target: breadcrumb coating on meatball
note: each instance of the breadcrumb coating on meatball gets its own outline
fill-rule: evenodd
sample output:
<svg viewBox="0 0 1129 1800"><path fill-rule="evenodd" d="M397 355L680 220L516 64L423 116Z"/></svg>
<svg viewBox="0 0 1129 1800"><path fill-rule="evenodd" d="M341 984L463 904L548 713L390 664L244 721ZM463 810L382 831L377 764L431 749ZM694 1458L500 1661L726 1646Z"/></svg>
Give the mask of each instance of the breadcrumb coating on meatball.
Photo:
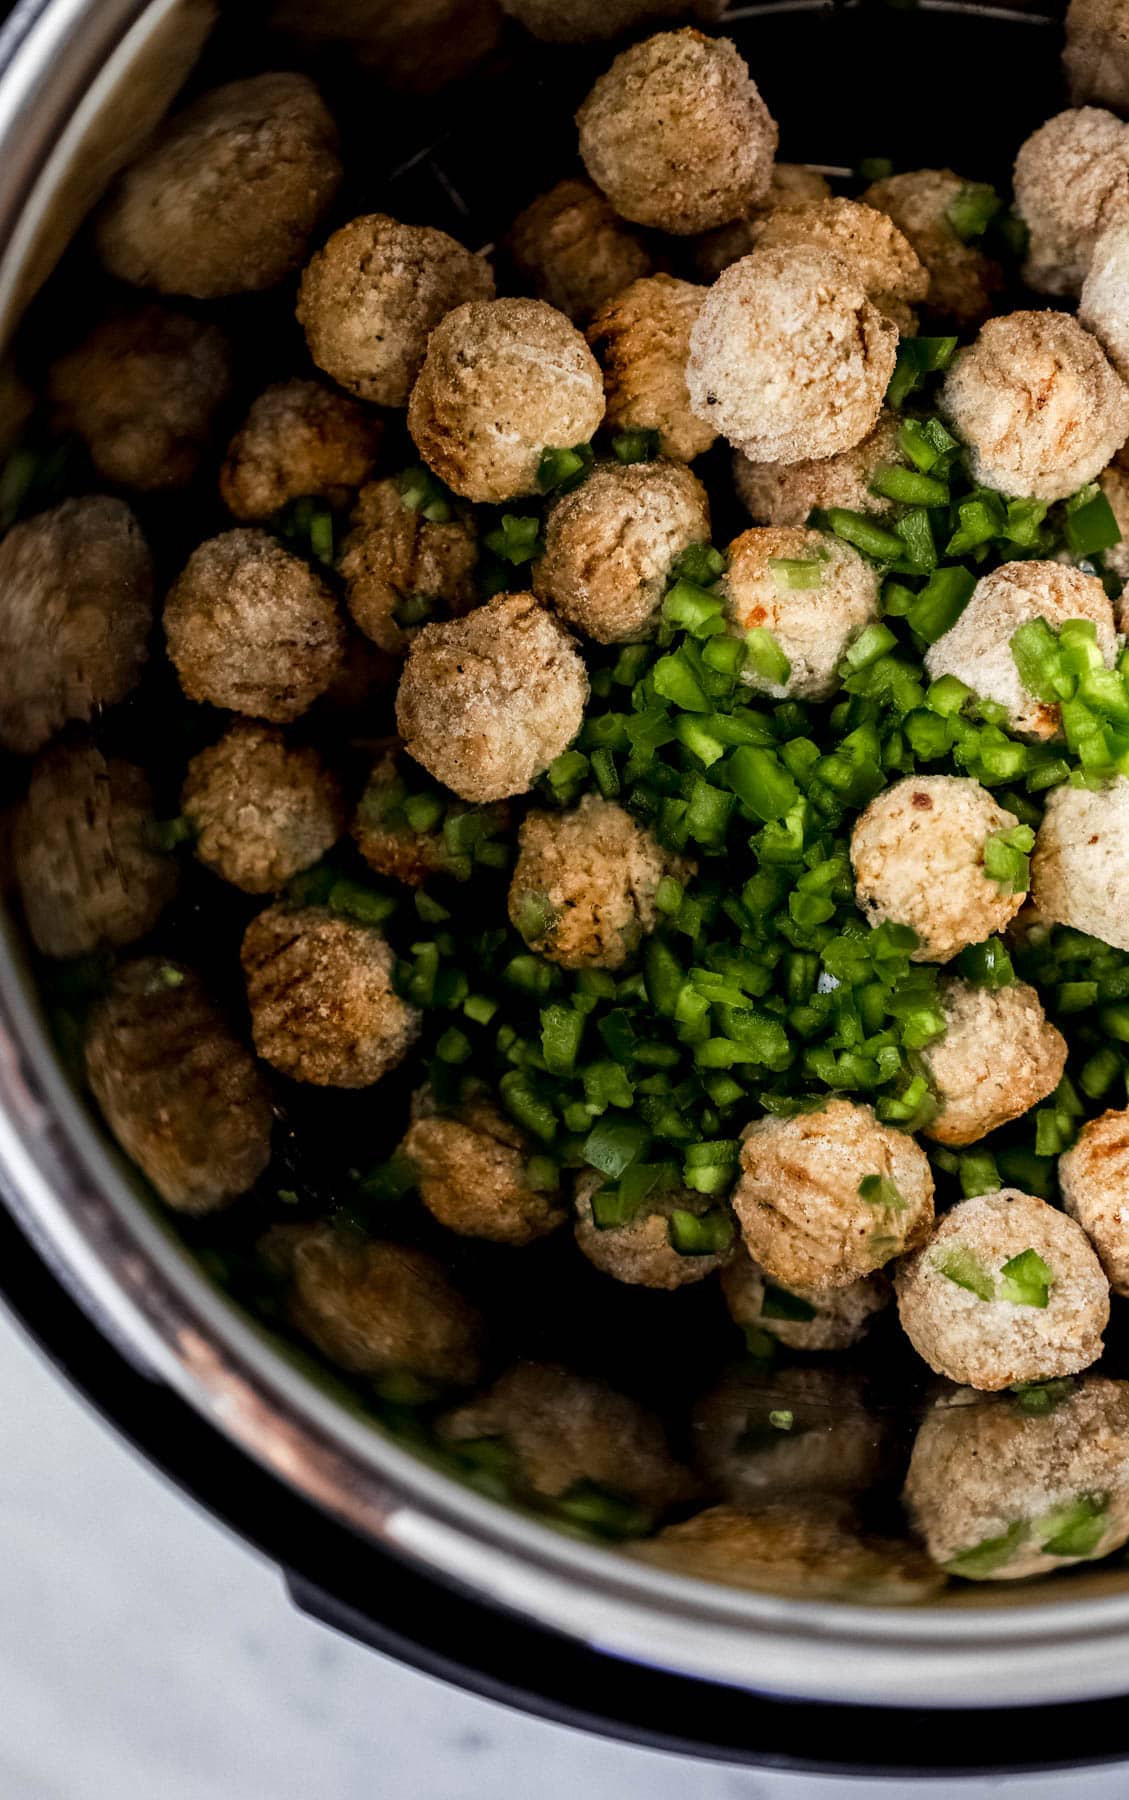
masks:
<svg viewBox="0 0 1129 1800"><path fill-rule="evenodd" d="M1109 787L1097 791L1065 785L1051 789L1031 860L1031 897L1043 921L1069 926L1129 952L1129 911L1125 899L1129 877L1129 781L1121 777Z"/></svg>
<svg viewBox="0 0 1129 1800"><path fill-rule="evenodd" d="M566 178L535 198L515 219L505 240L505 247L522 283L536 298L551 304L578 325L584 325L598 309L633 282L650 274L653 258L639 235L617 215L604 195L586 180Z"/></svg>
<svg viewBox="0 0 1129 1800"><path fill-rule="evenodd" d="M940 1219L928 1243L899 1264L894 1280L901 1323L914 1348L936 1373L981 1391L997 1391L1015 1384L1078 1373L1098 1359L1109 1314L1109 1285L1082 1227L1043 1200L1014 1189L1003 1189L960 1202ZM1045 1304L1009 1296L1009 1278L1001 1271L1026 1251L1034 1251L1050 1271Z"/></svg>
<svg viewBox="0 0 1129 1800"><path fill-rule="evenodd" d="M113 275L134 285L205 300L272 287L300 265L312 233L337 192L342 176L336 128L315 85L299 73L271 72L211 89L174 117L119 179L99 215L95 233L102 260Z"/></svg>
<svg viewBox="0 0 1129 1800"><path fill-rule="evenodd" d="M339 783L314 747L289 745L279 730L247 720L237 720L217 742L197 754L189 763L181 798L181 810L195 831L195 853L200 861L223 879L250 894L274 893L296 874L312 865L335 843L345 827L344 806Z"/></svg>
<svg viewBox="0 0 1129 1800"><path fill-rule="evenodd" d="M585 666L573 639L530 593L501 594L463 619L423 627L409 650L397 696L396 717L405 750L436 779L468 802L489 802L525 792L578 734L590 688Z"/></svg>
<svg viewBox="0 0 1129 1800"><path fill-rule="evenodd" d="M1018 1397L987 1399L962 1392L942 1396L927 1414L914 1441L903 1501L934 1562L967 1580L1016 1580L1108 1556L1129 1539L1129 1384L1091 1374L1054 1399L1047 1410L1032 1414Z"/></svg>
<svg viewBox="0 0 1129 1800"><path fill-rule="evenodd" d="M784 682L771 681L746 665L741 678L756 689L778 698L827 700L838 685L838 666L844 654L861 630L879 615L879 581L877 571L851 546L827 532L785 527L758 527L744 532L729 546L727 570L720 585L730 632L741 639L752 629L768 629L790 664L790 673ZM816 586L792 588L782 564L793 560L813 564Z"/></svg>
<svg viewBox="0 0 1129 1800"><path fill-rule="evenodd" d="M697 1283L724 1266L728 1253L702 1255L681 1253L670 1240L669 1225L674 1211L687 1211L699 1217L713 1208L713 1199L681 1187L662 1193L645 1202L639 1212L625 1224L601 1228L596 1222L591 1201L604 1184L604 1176L594 1172L582 1174L576 1182L574 1234L578 1250L600 1272L625 1284L669 1291Z"/></svg>
<svg viewBox="0 0 1129 1800"><path fill-rule="evenodd" d="M816 1110L789 1117L758 1117L743 1132L739 1177L730 1199L749 1253L770 1279L790 1290L846 1288L923 1241L933 1220L933 1180L927 1157L913 1139L878 1122L872 1107L835 1097ZM893 1185L899 1198L890 1203L864 1199L859 1185L874 1175Z"/></svg>
<svg viewBox="0 0 1129 1800"><path fill-rule="evenodd" d="M654 894L666 874L686 878L694 866L667 850L621 806L596 794L587 794L568 812L529 811L518 832L519 852L509 891L509 917L533 951L566 968L598 967L619 969L633 956L659 919Z"/></svg>
<svg viewBox="0 0 1129 1800"><path fill-rule="evenodd" d="M1114 1293L1129 1297L1129 1110L1109 1110L1084 1125L1074 1145L1059 1158L1058 1175L1064 1210L1083 1227L1098 1256Z"/></svg>
<svg viewBox="0 0 1129 1800"><path fill-rule="evenodd" d="M1077 319L1100 343L1111 364L1124 381L1129 379L1129 218L1103 231L1096 241L1090 265L1081 289Z"/></svg>
<svg viewBox="0 0 1129 1800"><path fill-rule="evenodd" d="M187 697L277 723L288 723L304 713L325 690L341 666L345 633L332 592L311 567L263 530L242 527L207 540L193 552L165 602L164 623L168 652Z"/></svg>
<svg viewBox="0 0 1129 1800"><path fill-rule="evenodd" d="M834 455L860 442L875 426L895 364L898 332L870 301L855 269L834 255L806 247L758 250L726 269L708 292L692 329L687 378L692 410L756 462L791 462Z"/></svg>
<svg viewBox="0 0 1129 1800"><path fill-rule="evenodd" d="M832 198L832 189L825 177L804 165L775 162L768 190L747 214L698 237L692 247L696 270L703 281L712 282L727 267L752 251L769 216L777 208Z"/></svg>
<svg viewBox="0 0 1129 1800"><path fill-rule="evenodd" d="M540 461L546 448L566 448L589 441L603 419L604 399L601 372L580 331L561 313L541 301L513 298L456 307L434 330L408 406L408 429L425 463L456 493L475 502L500 502L537 492Z"/></svg>
<svg viewBox="0 0 1129 1800"><path fill-rule="evenodd" d="M888 216L906 238L928 273L929 283L923 302L928 312L960 325L976 324L991 311L995 295L1003 287L1003 270L979 246L965 243L950 222L949 211L969 183L950 169L923 169L898 173L874 183L863 192L860 202Z"/></svg>
<svg viewBox="0 0 1129 1800"><path fill-rule="evenodd" d="M67 500L11 528L0 544L0 745L19 754L33 754L67 723L89 721L99 709L117 704L136 687L147 659L153 609L153 562L136 518L121 500L96 495Z"/></svg>
<svg viewBox="0 0 1129 1800"><path fill-rule="evenodd" d="M644 640L655 631L673 562L692 544L709 543L711 533L708 495L700 482L683 463L659 461L626 465L615 462L599 463L587 480L550 507L544 527L545 550L532 569L533 588L539 598L553 605L566 623L602 644Z"/></svg>
<svg viewBox="0 0 1129 1800"><path fill-rule="evenodd" d="M522 1481L531 1491L546 1498L560 1498L582 1481L662 1511L693 1496L697 1484L672 1455L661 1422L638 1402L601 1382L555 1365L521 1361L509 1368L488 1390L438 1421L439 1436L452 1443L500 1437L516 1454Z"/></svg>
<svg viewBox="0 0 1129 1800"><path fill-rule="evenodd" d="M1129 107L1129 9L1124 0L1070 0L1066 16L1066 41L1063 53L1063 63L1073 104L1077 106L1092 104L1123 112Z"/></svg>
<svg viewBox="0 0 1129 1800"><path fill-rule="evenodd" d="M244 935L241 954L257 1054L291 1079L323 1086L358 1088L370 1086L402 1061L420 1031L420 1014L397 995L391 982L395 958L389 943L377 930L316 907L294 909L280 903L255 916Z"/></svg>
<svg viewBox="0 0 1129 1800"><path fill-rule="evenodd" d="M294 1326L340 1368L352 1374L377 1380L405 1374L441 1388L470 1386L480 1374L484 1323L433 1257L411 1246L377 1240L355 1241L335 1232L328 1224L274 1227L260 1246L267 1261L289 1276L288 1308Z"/></svg>
<svg viewBox="0 0 1129 1800"><path fill-rule="evenodd" d="M351 833L362 856L373 870L414 888L423 886L430 876L441 873L458 880L469 880L475 866L471 854L449 848L444 825L476 811L489 834L507 830L510 810L503 802L477 809L453 799L447 802L445 814L422 829L414 827L402 811L409 794L409 787L401 772L401 759L393 750L376 759L352 822Z"/></svg>
<svg viewBox="0 0 1129 1800"><path fill-rule="evenodd" d="M562 1225L568 1213L559 1196L531 1188L526 1171L532 1150L526 1135L494 1105L487 1095L472 1095L452 1109L440 1107L427 1087L413 1099L411 1123L397 1151L413 1168L421 1202L443 1227L460 1235L518 1247L531 1243Z"/></svg>
<svg viewBox="0 0 1129 1800"><path fill-rule="evenodd" d="M649 37L622 52L595 84L577 113L580 155L592 179L624 218L678 235L695 235L739 217L767 193L779 133L736 46L727 38L709 38L690 27Z"/></svg>
<svg viewBox="0 0 1129 1800"><path fill-rule="evenodd" d="M736 1254L721 1273L721 1288L732 1319L739 1327L763 1330L791 1349L814 1352L847 1350L862 1339L873 1317L892 1301L892 1288L882 1271L837 1288L791 1287L785 1291L771 1281L748 1254Z"/></svg>
<svg viewBox="0 0 1129 1800"><path fill-rule="evenodd" d="M893 783L867 805L853 828L850 851L858 905L873 926L888 920L914 929L920 942L911 955L913 961L947 962L961 950L1005 929L1022 905L1025 894L1011 892L985 874L984 845L990 834L1014 827L1018 821L972 778L945 776L916 776Z"/></svg>
<svg viewBox="0 0 1129 1800"><path fill-rule="evenodd" d="M27 926L38 949L51 957L71 957L132 943L150 932L178 887L179 865L175 859L154 846L154 802L149 780L143 768L116 757L108 759L88 740L63 741L43 751L32 768L27 794L17 814L12 843L14 866Z"/></svg>
<svg viewBox="0 0 1129 1800"><path fill-rule="evenodd" d="M1129 472L1117 465L1113 465L1099 476L1101 489L1112 510L1116 524L1121 534L1121 541L1103 551L1102 556L1105 567L1124 582L1129 580ZM1129 623L1129 610L1123 596L1118 603L1117 627L1124 633Z"/></svg>
<svg viewBox="0 0 1129 1800"><path fill-rule="evenodd" d="M122 964L115 972L109 990L90 1013L85 1048L86 1071L91 1090L114 1137L169 1206L195 1216L219 1210L251 1188L270 1162L271 1095L253 1057L233 1033L191 969L151 956Z"/></svg>
<svg viewBox="0 0 1129 1800"><path fill-rule="evenodd" d="M605 424L609 432L639 430L657 431L661 455L688 463L709 449L717 436L711 426L696 418L691 409L686 374L691 332L706 290L663 273L632 282L598 310L588 327L587 338L603 369L606 404Z"/></svg>
<svg viewBox="0 0 1129 1800"><path fill-rule="evenodd" d="M502 0L503 11L516 20L537 39L550 43L586 43L607 40L628 32L641 25L667 18L680 18L689 13L705 21L717 20L724 10L725 0L699 0L689 5L683 0L568 0L568 5L561 5L559 0Z"/></svg>
<svg viewBox="0 0 1129 1800"><path fill-rule="evenodd" d="M1093 106L1060 111L1031 134L1020 148L1014 167L1014 203L1030 234L1023 279L1037 291L1054 295L1077 295L1087 274L1097 237L1107 226L1129 218L1129 127L1111 113Z"/></svg>
<svg viewBox="0 0 1129 1800"><path fill-rule="evenodd" d="M1068 620L1088 619L1096 625L1098 649L1107 668L1112 668L1117 658L1118 642L1112 607L1099 578L1055 561L1022 560L1005 563L980 579L957 622L928 648L924 657L926 671L932 680L951 674L964 682L980 697L1007 708L1007 730L1039 741L1061 735L1061 708L1041 700L1025 686L1011 649L1011 638L1022 625L1040 617L1056 631Z"/></svg>
<svg viewBox="0 0 1129 1800"><path fill-rule="evenodd" d="M397 477L390 477L365 486L358 497L337 562L350 615L367 637L388 653L401 658L432 611L459 617L476 604L474 576L479 550L476 522L470 507L456 507L448 520L432 521L419 508L406 505Z"/></svg>
<svg viewBox="0 0 1129 1800"><path fill-rule="evenodd" d="M790 1367L764 1372L740 1363L695 1402L691 1415L692 1459L713 1493L731 1503L754 1505L768 1498L860 1493L877 1482L887 1450L888 1426L865 1406L863 1380L848 1372L826 1367Z"/></svg>
<svg viewBox="0 0 1129 1800"><path fill-rule="evenodd" d="M969 1145L1024 1113L1054 1091L1063 1073L1068 1047L1062 1034L1047 1020L1037 990L1022 983L994 990L951 977L941 983L940 994L946 1033L920 1051L927 1075L940 1103L940 1111L924 1129L927 1136L946 1145Z"/></svg>
<svg viewBox="0 0 1129 1800"><path fill-rule="evenodd" d="M871 491L871 483L880 467L906 465L899 441L900 421L896 415L883 408L873 429L860 443L834 456L791 463L757 463L737 451L733 457L733 477L738 496L759 525L798 527L805 525L813 509L837 507L885 517L900 513L905 509Z"/></svg>
<svg viewBox="0 0 1129 1800"><path fill-rule="evenodd" d="M97 472L108 482L145 492L186 486L194 477L210 442L217 414L230 394L233 369L232 347L219 327L155 304L145 304L104 318L75 348L53 362L49 375L49 392L60 425L82 438Z"/></svg>
<svg viewBox="0 0 1129 1800"><path fill-rule="evenodd" d="M972 345L957 352L939 393L940 410L967 447L972 478L1007 495L1054 501L1066 498L1097 477L1129 435L1129 390L1114 371L1096 339L1069 315L1057 312L1018 312L989 319Z"/></svg>
<svg viewBox="0 0 1129 1800"><path fill-rule="evenodd" d="M219 478L221 498L236 520L253 522L266 519L294 500L308 496L324 499L330 506L340 506L367 481L374 468L383 435L383 423L346 396L308 379L275 383L258 395L229 445Z"/></svg>
<svg viewBox="0 0 1129 1800"><path fill-rule="evenodd" d="M493 274L487 262L435 227L409 225L379 213L357 217L332 234L303 270L296 309L313 361L339 384L363 399L387 407L404 407L424 360L430 333L448 313L467 302L490 301L495 293Z"/></svg>
<svg viewBox="0 0 1129 1800"><path fill-rule="evenodd" d="M928 273L908 241L889 216L851 199L834 197L776 208L766 219L758 239L759 249L783 249L800 246L833 253L855 268L869 299L903 332L912 332L916 323L911 304L924 299L929 283Z"/></svg>

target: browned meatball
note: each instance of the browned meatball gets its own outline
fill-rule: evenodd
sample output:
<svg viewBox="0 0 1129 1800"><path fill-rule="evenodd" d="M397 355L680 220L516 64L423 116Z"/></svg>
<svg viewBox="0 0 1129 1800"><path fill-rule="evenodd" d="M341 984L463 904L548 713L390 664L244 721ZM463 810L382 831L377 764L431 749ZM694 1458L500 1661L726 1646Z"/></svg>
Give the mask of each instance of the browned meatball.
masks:
<svg viewBox="0 0 1129 1800"><path fill-rule="evenodd" d="M693 415L685 376L692 329L706 290L664 274L634 281L598 310L587 331L588 341L603 368L606 406L605 423L610 431L656 430L662 455L687 463L710 448L716 436L711 426Z"/></svg>
<svg viewBox="0 0 1129 1800"><path fill-rule="evenodd" d="M872 431L856 445L834 456L791 462L755 463L737 451L733 460L734 483L739 497L759 524L781 527L804 527L813 509L834 507L885 515L905 510L871 492L871 484L878 470L886 465L905 466L899 442L901 423L897 416L883 408Z"/></svg>
<svg viewBox="0 0 1129 1800"><path fill-rule="evenodd" d="M170 120L137 161L121 177L102 210L97 227L98 249L111 273L135 285L206 300L271 287L300 265L311 234L336 193L341 177L336 128L316 88L304 75L276 71L211 89Z"/></svg>
<svg viewBox="0 0 1129 1800"><path fill-rule="evenodd" d="M187 697L282 724L305 712L328 686L343 660L344 632L332 593L306 562L287 551L266 531L239 528L205 541L193 553L166 600L164 622L168 651Z"/></svg>
<svg viewBox="0 0 1129 1800"><path fill-rule="evenodd" d="M500 502L537 492L540 461L546 448L568 448L589 441L603 419L604 401L601 373L582 336L565 316L543 302L523 298L457 306L434 330L408 408L408 428L424 461L455 492L475 502Z"/></svg>
<svg viewBox="0 0 1129 1800"><path fill-rule="evenodd" d="M397 723L408 754L463 799L485 803L525 792L578 733L588 695L588 679L583 661L570 635L530 594L499 595L464 618L424 627L409 650L396 700Z"/></svg>
<svg viewBox="0 0 1129 1800"><path fill-rule="evenodd" d="M259 914L246 929L241 952L256 1051L289 1078L321 1086L356 1088L370 1086L401 1061L419 1033L419 1013L399 998L392 984L394 953L379 931L315 907L293 909L279 903Z"/></svg>
<svg viewBox="0 0 1129 1800"><path fill-rule="evenodd" d="M640 277L649 275L652 257L638 235L620 219L602 193L586 181L569 178L539 196L513 221L505 246L524 287L581 325L605 302Z"/></svg>
<svg viewBox="0 0 1129 1800"><path fill-rule="evenodd" d="M421 507L413 490L394 477L368 484L359 495L338 562L350 615L369 639L394 656L404 656L419 626L434 614L459 616L475 604L474 572L478 557L477 530L471 508L438 503L444 517L427 517L434 507Z"/></svg>
<svg viewBox="0 0 1129 1800"><path fill-rule="evenodd" d="M314 362L338 383L368 401L391 407L405 406L426 352L429 334L451 310L467 302L492 300L495 280L486 261L434 227L407 225L381 213L355 218L332 235L304 269L296 310Z"/></svg>
<svg viewBox="0 0 1129 1800"><path fill-rule="evenodd" d="M577 113L580 153L589 174L624 218L677 234L694 235L741 216L768 191L778 132L742 57L730 39L712 39L691 28L656 35L623 51L597 81Z"/></svg>
<svg viewBox="0 0 1129 1800"><path fill-rule="evenodd" d="M419 888L433 875L442 874L464 881L474 872L473 854L456 844L453 848L443 827L449 821L458 822L472 812L479 816L485 837L506 830L510 811L504 803L474 809L455 799L446 801L435 792L413 793L403 768L403 759L390 751L376 761L354 817L351 833L363 858L375 872Z"/></svg>
<svg viewBox="0 0 1129 1800"><path fill-rule="evenodd" d="M66 501L12 528L0 545L0 745L23 754L33 753L69 721L87 721L100 708L120 702L136 686L147 658L153 601L153 562L134 515L123 502L99 495Z"/></svg>
<svg viewBox="0 0 1129 1800"><path fill-rule="evenodd" d="M949 169L925 169L898 173L870 185L861 197L863 203L887 215L905 236L928 272L929 284L924 303L929 312L961 324L976 324L991 311L994 296L1003 284L1003 270L976 245L965 243L951 224L949 211L969 184Z"/></svg>
<svg viewBox="0 0 1129 1800"><path fill-rule="evenodd" d="M265 520L292 500L313 495L339 507L373 472L383 432L382 423L350 399L313 381L293 380L274 384L256 398L239 430L230 442L220 474L220 494L229 511L240 521Z"/></svg>
<svg viewBox="0 0 1129 1800"><path fill-rule="evenodd" d="M326 852L345 829L344 807L339 785L315 748L290 746L278 729L238 719L218 742L197 754L190 762L181 798L181 809L196 833L196 856L223 879L251 894L272 893Z"/></svg>
<svg viewBox="0 0 1129 1800"><path fill-rule="evenodd" d="M149 781L142 768L118 758L106 759L96 747L83 740L57 743L42 753L33 768L27 794L17 816L13 842L15 869L28 928L39 950L54 957L78 956L104 946L121 947L147 934L178 887L179 863L155 847L153 801Z"/></svg>
<svg viewBox="0 0 1129 1800"><path fill-rule="evenodd" d="M711 282L727 267L752 251L768 218L777 208L831 198L831 188L825 177L804 165L775 162L769 189L746 215L701 236L693 243L695 269L704 281Z"/></svg>
<svg viewBox="0 0 1129 1800"><path fill-rule="evenodd" d="M766 218L757 240L759 249L805 246L834 253L855 268L869 299L904 333L913 333L917 323L911 304L924 298L929 284L929 275L910 244L887 214L840 196L775 208Z"/></svg>
<svg viewBox="0 0 1129 1800"><path fill-rule="evenodd" d="M376 72L382 85L397 92L423 96L435 95L466 76L496 45L502 22L497 0L338 0L330 7L312 7L307 0L275 0L270 14L272 26L315 48L328 44L345 52L351 63Z"/></svg>
<svg viewBox="0 0 1129 1800"><path fill-rule="evenodd" d="M91 1013L85 1047L86 1073L93 1093L114 1136L168 1205L179 1211L200 1215L219 1209L252 1187L269 1162L272 1109L269 1091L251 1054L235 1037L193 971L158 958L143 958L120 966L108 992Z"/></svg>
<svg viewBox="0 0 1129 1800"><path fill-rule="evenodd" d="M741 1329L767 1333L789 1348L805 1351L840 1351L851 1347L864 1336L874 1315L886 1307L892 1299L892 1287L882 1271L859 1279L844 1287L818 1289L792 1286L786 1289L771 1281L749 1255L738 1252L722 1271L721 1286L731 1318Z"/></svg>
<svg viewBox="0 0 1129 1800"><path fill-rule="evenodd" d="M413 1168L421 1201L442 1226L460 1235L521 1247L560 1227L567 1214L559 1194L541 1192L531 1187L525 1170L532 1151L527 1137L484 1095L472 1095L453 1109L440 1108L428 1087L413 1099L411 1124L398 1150Z"/></svg>
<svg viewBox="0 0 1129 1800"><path fill-rule="evenodd" d="M594 1208L594 1198L605 1182L599 1173L584 1173L576 1184L574 1236L579 1250L594 1267L615 1280L634 1286L670 1291L702 1281L723 1266L732 1246L732 1235L720 1250L699 1253L680 1250L673 1236L671 1221L674 1213L688 1213L697 1219L716 1210L713 1200L679 1186L656 1194L642 1203L637 1213L622 1224L601 1226Z"/></svg>
<svg viewBox="0 0 1129 1800"><path fill-rule="evenodd" d="M192 480L210 440L216 415L229 395L232 375L232 351L220 328L152 303L113 315L98 325L78 346L53 364L48 385L61 424L83 438L97 472L110 482L143 491L184 486Z"/></svg>

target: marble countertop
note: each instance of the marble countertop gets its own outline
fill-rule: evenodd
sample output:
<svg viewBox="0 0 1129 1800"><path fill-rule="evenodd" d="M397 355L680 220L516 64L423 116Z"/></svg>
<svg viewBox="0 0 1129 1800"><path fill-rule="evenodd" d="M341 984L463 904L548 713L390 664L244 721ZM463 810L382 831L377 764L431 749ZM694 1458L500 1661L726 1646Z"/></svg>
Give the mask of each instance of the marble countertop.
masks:
<svg viewBox="0 0 1129 1800"><path fill-rule="evenodd" d="M765 1775L652 1754L541 1723L450 1689L355 1646L293 1611L277 1574L174 1491L95 1419L0 1313L0 1800L502 1800L687 1800L858 1800L907 1794L910 1784ZM1026 1800L1095 1800L1127 1791L1125 1770L1038 1779L911 1784L923 1795L958 1792L969 1800L1004 1794Z"/></svg>

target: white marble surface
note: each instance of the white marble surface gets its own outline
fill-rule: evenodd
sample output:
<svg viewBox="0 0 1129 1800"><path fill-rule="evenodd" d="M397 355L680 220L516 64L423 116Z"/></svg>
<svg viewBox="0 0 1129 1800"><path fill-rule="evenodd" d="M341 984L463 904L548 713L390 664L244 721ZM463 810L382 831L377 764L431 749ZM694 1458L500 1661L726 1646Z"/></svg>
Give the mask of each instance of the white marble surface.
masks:
<svg viewBox="0 0 1129 1800"><path fill-rule="evenodd" d="M379 1659L294 1613L276 1575L157 1478L67 1391L0 1313L0 1800L528 1800L830 1800L904 1796L912 1785L769 1776L687 1762L599 1741L518 1716ZM1127 1792L1129 1769L1074 1777L958 1784L964 1800L1002 1794L1021 1800L1091 1800ZM953 1792L957 1784L912 1784L925 1796Z"/></svg>

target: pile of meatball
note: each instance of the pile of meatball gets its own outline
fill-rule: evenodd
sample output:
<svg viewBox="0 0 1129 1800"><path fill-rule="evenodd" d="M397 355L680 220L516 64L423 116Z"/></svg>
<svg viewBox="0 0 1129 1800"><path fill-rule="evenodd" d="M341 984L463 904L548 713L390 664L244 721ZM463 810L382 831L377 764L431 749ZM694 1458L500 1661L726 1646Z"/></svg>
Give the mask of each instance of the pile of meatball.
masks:
<svg viewBox="0 0 1129 1800"><path fill-rule="evenodd" d="M767 697L829 701L844 651L879 614L880 573L856 548L807 522L816 507L898 513L869 490L876 469L903 460L886 395L902 337L946 327L962 337L939 401L978 481L1009 496L1059 501L1096 481L1129 529L1129 3L1074 0L1066 58L1076 100L1019 148L1014 204L1030 235L1023 280L1052 303L991 316L1004 273L949 220L966 178L946 168L898 172L845 199L810 169L776 162L777 128L734 42L673 21L677 5L504 3L537 36L586 39L666 23L610 58L576 113L578 164L523 210L492 257L436 228L372 212L340 222L338 127L306 75L270 72L211 90L174 115L108 193L92 233L117 301L49 370L43 400L56 427L81 439L99 490L33 513L0 541L0 744L28 765L10 843L27 929L44 959L115 953L113 975L87 1020L85 1075L108 1129L171 1210L208 1216L251 1195L269 1167L279 1095L294 1085L367 1091L410 1062L423 1027L380 925L286 891L348 836L374 874L413 890L454 870L433 815L404 824L403 794L421 769L461 812L483 807L516 847L507 911L534 953L566 970L627 970L657 922L659 884L695 875L618 801L591 794L565 810L540 803L534 786L581 732L593 654L651 639L677 559L711 538L711 497L695 462L724 444L750 525L726 547L725 628L770 630L790 665L786 679L748 678ZM742 1365L699 1402L683 1445L633 1397L556 1364L491 1368L485 1323L432 1253L303 1221L274 1225L261 1244L295 1331L362 1383L417 1384L451 1450L502 1440L516 1493L546 1506L595 1487L670 1523L635 1552L670 1566L782 1591L918 1600L952 1572L1007 1579L1106 1554L1129 1540L1129 1384L1095 1374L1113 1293L1129 1296L1129 1111L1107 1111L1060 1160L1062 1207L1010 1188L970 1197L935 1218L932 1167L921 1144L847 1097L745 1123L732 1201L736 1248L694 1258L671 1247L669 1213L701 1203L685 1190L610 1230L595 1222L596 1171L548 1193L529 1173L535 1146L487 1091L449 1106L418 1084L400 1146L424 1208L447 1234L513 1248L562 1232L608 1281L665 1290L715 1279L736 1325L774 1338L798 1359L775 1374ZM935 774L890 785L858 817L850 847L858 905L867 920L913 927L917 960L943 966L992 934L1070 926L1129 951L1129 781L1051 793L1024 893L986 873L985 842L1019 822L973 779ZM939 1146L971 1146L1055 1091L1068 1050L1032 986L978 987L947 967L940 988L947 1030L922 1053L939 1107L925 1134ZM957 675L1030 740L1059 737L1059 711L1024 688L1009 642L1024 621L1088 619L1112 668L1128 619L1086 567L1024 559L982 576L962 617L927 651L927 676ZM936 1377L904 1490L918 1544L874 1537L854 1504L891 1465L890 1433L839 1356L894 1302L907 1340ZM163 838L150 771L107 748L102 723L163 666L215 727L181 774L179 856ZM193 966L146 949L191 856L255 905L241 941L242 1015ZM597 441L588 478L550 499L529 580L484 599L478 578L489 508L539 504L545 456ZM296 314L306 354L232 416L239 364L219 302L267 292ZM153 496L195 496L204 481L228 516L161 587L138 513ZM359 793L335 763L332 721L341 708L395 709ZM308 554L279 528L297 501L347 520L330 557ZM607 446L620 433L648 434L654 459L624 463ZM780 560L818 560L816 588L782 586Z"/></svg>

